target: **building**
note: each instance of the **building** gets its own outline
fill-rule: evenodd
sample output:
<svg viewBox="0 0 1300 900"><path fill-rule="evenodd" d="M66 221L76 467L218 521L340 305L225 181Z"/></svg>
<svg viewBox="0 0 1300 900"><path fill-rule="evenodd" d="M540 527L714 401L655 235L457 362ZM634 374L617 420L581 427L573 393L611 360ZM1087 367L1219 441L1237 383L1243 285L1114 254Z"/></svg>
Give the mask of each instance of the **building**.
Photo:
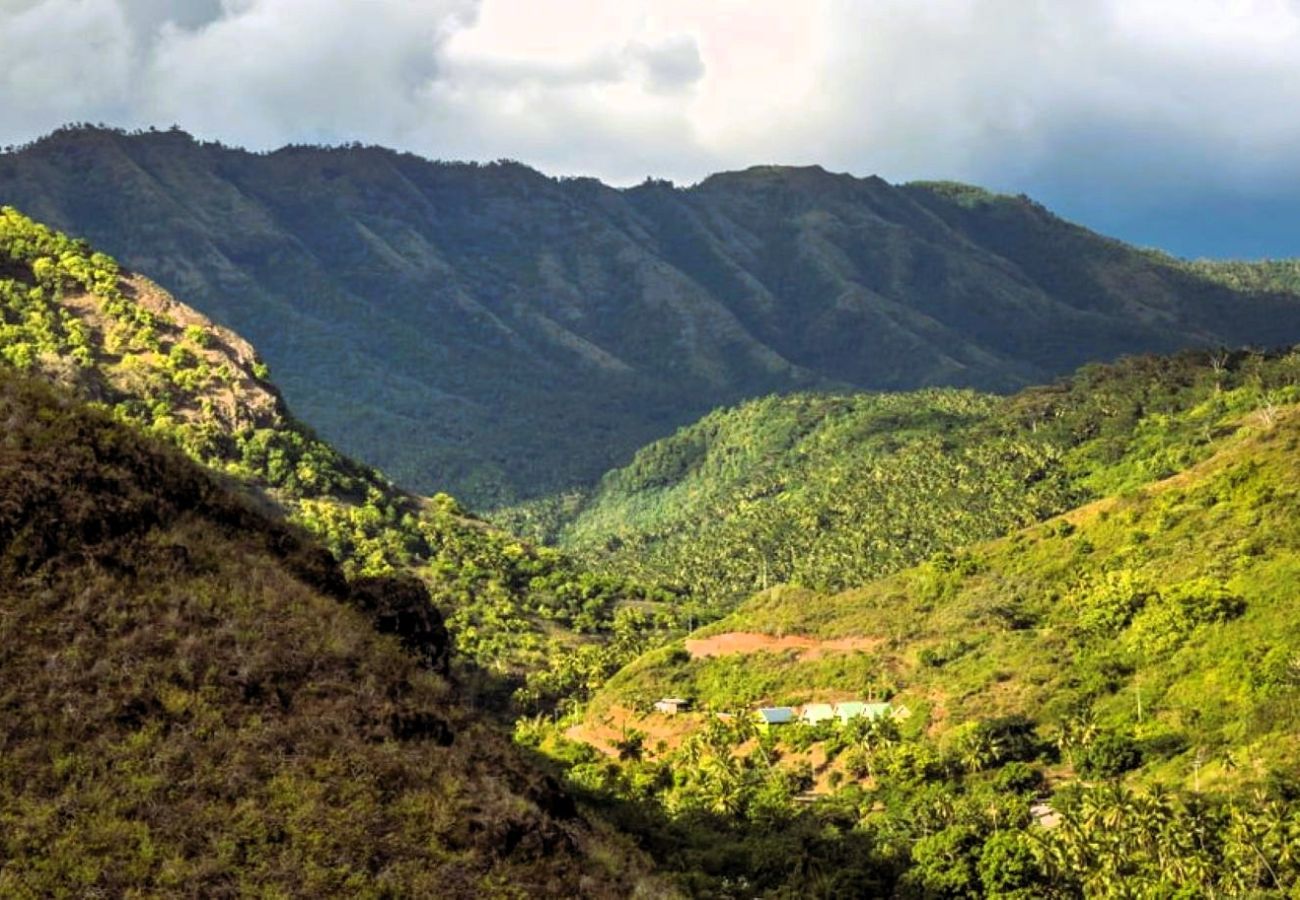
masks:
<svg viewBox="0 0 1300 900"><path fill-rule="evenodd" d="M755 714L759 730L768 731L772 726L789 724L795 721L796 717L794 709L790 707L767 707L756 710Z"/></svg>
<svg viewBox="0 0 1300 900"><path fill-rule="evenodd" d="M683 698L664 698L654 702L654 707L655 711L668 715L675 715L680 712L686 711L690 706L690 701Z"/></svg>
<svg viewBox="0 0 1300 900"><path fill-rule="evenodd" d="M864 717L874 719L892 715L892 706L887 703L870 703L859 701L850 701L836 704L834 714L842 723L846 723L855 718Z"/></svg>
<svg viewBox="0 0 1300 900"><path fill-rule="evenodd" d="M832 721L835 717L835 711L831 704L818 703L804 705L800 719L806 724L815 725L825 722Z"/></svg>

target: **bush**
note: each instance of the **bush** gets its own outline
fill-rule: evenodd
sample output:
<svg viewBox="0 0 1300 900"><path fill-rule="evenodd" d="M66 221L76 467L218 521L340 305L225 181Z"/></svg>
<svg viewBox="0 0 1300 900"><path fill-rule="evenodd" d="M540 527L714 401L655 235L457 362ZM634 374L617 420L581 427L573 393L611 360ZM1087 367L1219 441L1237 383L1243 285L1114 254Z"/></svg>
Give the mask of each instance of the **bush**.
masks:
<svg viewBox="0 0 1300 900"><path fill-rule="evenodd" d="M1030 794L1035 793L1043 787L1045 780L1041 771L1021 761L1012 761L1005 766L994 776L993 785L1000 792L1020 794Z"/></svg>
<svg viewBox="0 0 1300 900"><path fill-rule="evenodd" d="M1028 837L1023 832L1009 831L999 831L990 836L983 845L978 864L978 874L986 896L992 898L1030 898L1040 896L1045 879Z"/></svg>
<svg viewBox="0 0 1300 900"><path fill-rule="evenodd" d="M1139 766L1142 760L1141 752L1133 738L1126 734L1115 732L1102 732L1079 754L1078 765L1080 774L1088 778L1115 778Z"/></svg>

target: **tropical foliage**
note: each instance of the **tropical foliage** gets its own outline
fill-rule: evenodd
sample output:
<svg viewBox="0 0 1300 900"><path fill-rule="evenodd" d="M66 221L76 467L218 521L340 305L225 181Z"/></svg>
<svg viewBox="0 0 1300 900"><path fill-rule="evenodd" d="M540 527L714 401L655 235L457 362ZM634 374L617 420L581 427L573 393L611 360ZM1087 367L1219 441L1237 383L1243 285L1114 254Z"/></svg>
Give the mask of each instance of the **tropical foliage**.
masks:
<svg viewBox="0 0 1300 900"><path fill-rule="evenodd" d="M1300 341L1300 305L1292 298L1245 292L1066 222L1030 200L948 183L894 184L806 167L763 166L715 175L687 188L656 180L619 190L586 178L553 178L509 160L482 165L438 162L377 147L292 147L252 154L171 131L129 134L96 127L70 127L0 157L0 198L88 239L132 268L147 272L214 319L235 328L263 352L294 410L336 446L421 493L445 490L481 511L587 486L643 446L717 407L770 393L820 389L903 390L939 385L1003 391L1050 380L1088 362L1207 343L1238 345Z"/></svg>
<svg viewBox="0 0 1300 900"><path fill-rule="evenodd" d="M1204 456L1240 426L1243 415L1300 399L1300 355L1264 356L1218 352L1128 359L1116 365L1089 367L1052 387L1030 389L1007 398L949 390L877 395L803 395L771 397L718 412L639 452L631 464L606 476L589 500L550 505L544 518L528 507L500 519L519 527L528 525L601 569L679 585L720 610L771 584L791 583L827 592L853 586L972 542L994 538L1097 498L1174 474Z"/></svg>
<svg viewBox="0 0 1300 900"><path fill-rule="evenodd" d="M656 635L678 627L678 596L612 575L592 576L556 550L533 547L475 520L445 494L423 501L399 490L378 473L344 457L289 416L250 345L179 304L147 280L121 270L114 260L7 207L0 212L0 354L10 367L64 383L126 423L177 446L189 456L272 501L329 548L350 577L375 577L403 570L420 575L430 586L465 659L507 679L491 689L509 694L530 672L537 681L518 695L521 702L543 706L571 693L577 696L635 656ZM590 643L576 654L583 676L547 672L546 660Z"/></svg>

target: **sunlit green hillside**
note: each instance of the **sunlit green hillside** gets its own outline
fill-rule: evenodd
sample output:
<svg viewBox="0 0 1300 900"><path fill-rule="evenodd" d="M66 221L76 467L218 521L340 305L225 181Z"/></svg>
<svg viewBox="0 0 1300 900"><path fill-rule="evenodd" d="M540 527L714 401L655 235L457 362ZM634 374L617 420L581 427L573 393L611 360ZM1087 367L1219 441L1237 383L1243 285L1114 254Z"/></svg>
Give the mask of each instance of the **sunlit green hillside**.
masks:
<svg viewBox="0 0 1300 900"><path fill-rule="evenodd" d="M1247 411L1291 397L1300 364L1294 356L1270 358L1239 353L1217 352L1128 359L1116 365L1088 367L1057 384L1004 397L940 390L878 395L801 395L770 397L716 413L639 452L631 464L606 476L591 496L518 509L502 520L523 531L530 527L599 567L681 585L724 610L755 591L783 582L827 592L859 585L946 550L1003 535L1087 501L1167 476L1210 453Z"/></svg>
<svg viewBox="0 0 1300 900"><path fill-rule="evenodd" d="M549 753L572 784L709 891L742 877L761 895L796 891L799 878L761 861L801 853L827 896L867 885L883 896L1284 896L1300 882L1300 784L1293 764L1300 747L1300 629L1295 616L1300 557L1300 357L1288 356L1151 361L1082 373L1067 385L1018 397L1019 409L1041 424L1082 423L1060 464L1070 483L1099 498L1006 536L935 553L921 564L837 593L782 584L759 592L722 620L640 658L614 677L577 718L554 727L539 721L521 724L518 738ZM753 709L861 700L887 701L891 712L879 720L755 728ZM692 709L675 717L652 711L653 700L684 697ZM1072 418L1058 401L1088 395L1095 414Z"/></svg>

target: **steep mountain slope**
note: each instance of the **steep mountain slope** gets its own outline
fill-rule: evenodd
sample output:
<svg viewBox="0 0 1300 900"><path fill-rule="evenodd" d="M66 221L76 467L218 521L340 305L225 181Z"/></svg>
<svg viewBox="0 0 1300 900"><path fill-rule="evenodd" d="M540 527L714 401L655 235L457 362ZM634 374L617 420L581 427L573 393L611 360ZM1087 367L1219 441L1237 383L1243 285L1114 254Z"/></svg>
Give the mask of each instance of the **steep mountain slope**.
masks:
<svg viewBox="0 0 1300 900"><path fill-rule="evenodd" d="M1294 396L1300 357L1188 352L1175 357L1134 357L1110 366L1090 366L1050 387L1031 388L1006 398L944 389L879 395L795 395L771 397L717 412L638 452L630 465L606 475L594 491L521 507L499 517L517 529L554 541L594 566L685 587L698 598L724 608L769 585L786 581L825 592L852 587L973 541L991 539L1113 491L1167 475L1212 452L1244 411Z"/></svg>
<svg viewBox="0 0 1300 900"><path fill-rule="evenodd" d="M494 733L465 713L445 678L446 634L420 586L397 578L348 582L323 550L267 519L191 463L54 389L0 367L0 739L0 895L25 896L628 896L643 880L637 861L595 836L569 799Z"/></svg>
<svg viewBox="0 0 1300 900"><path fill-rule="evenodd" d="M607 671L642 645L647 633L672 623L671 596L615 577L595 577L555 551L532 547L469 517L449 496L420 500L395 488L377 472L348 460L292 419L251 347L235 334L215 326L140 275L121 271L113 259L4 207L0 211L0 363L62 383L126 423L173 444L214 471L233 477L249 497L312 531L329 547L349 575L416 574L430 587L464 656L504 678L493 687L507 692L526 676L544 671L553 646L591 645L592 663ZM637 601L635 610L621 610L627 601Z"/></svg>
<svg viewBox="0 0 1300 900"><path fill-rule="evenodd" d="M715 176L688 190L657 182L617 191L589 179L554 180L512 162L484 166L440 164L375 148L290 148L261 156L195 142L181 132L128 135L97 129L70 129L0 158L0 199L89 238L251 339L271 361L294 408L336 444L417 489L449 489L481 508L592 481L637 448L716 406L775 391L828 387L903 388L939 384L1004 389L1044 380L1089 360L1195 344L1276 343L1300 339L1300 307L1288 296L1240 292L1061 221L1031 202L947 184L895 185L808 169L767 167Z"/></svg>

